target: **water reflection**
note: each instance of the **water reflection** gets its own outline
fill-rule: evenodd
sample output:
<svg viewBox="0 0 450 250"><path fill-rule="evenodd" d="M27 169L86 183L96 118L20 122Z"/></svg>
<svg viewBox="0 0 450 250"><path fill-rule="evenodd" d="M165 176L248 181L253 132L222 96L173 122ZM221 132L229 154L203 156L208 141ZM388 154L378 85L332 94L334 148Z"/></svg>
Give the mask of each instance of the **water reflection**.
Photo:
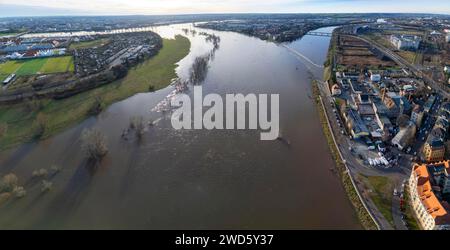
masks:
<svg viewBox="0 0 450 250"><path fill-rule="evenodd" d="M33 171L56 164L61 167L61 172L52 179L53 189L43 195L37 186L31 186L26 197L0 208L0 228L22 228L109 229L114 228L137 229L319 229L351 229L360 227L338 179L328 170L334 167L314 106L310 98L311 92L309 74L317 78L322 77L322 69L312 66L282 46L234 33L198 29L189 24L156 27L152 29L166 38L172 38L178 34L187 35L191 41L191 53L178 63L177 75L170 87L151 93L142 93L112 105L97 117L93 117L45 141L0 153L0 173L13 171L22 180L29 180ZM202 82L204 94L215 93L223 96L229 93L280 94L280 122L283 135L290 143L290 147L279 141L263 142L259 140L260 131L234 130L173 130L170 119L170 100L180 93L191 95L191 70L196 58L208 55L208 66ZM84 128L97 128L106 135L109 153L94 173L88 169L78 139ZM288 45L319 65L325 60L329 38L307 36ZM140 143L122 140L122 132L130 126L130 119L140 115L150 124ZM220 37L220 46L206 41L202 31ZM184 33L182 29L196 30L196 34Z"/></svg>

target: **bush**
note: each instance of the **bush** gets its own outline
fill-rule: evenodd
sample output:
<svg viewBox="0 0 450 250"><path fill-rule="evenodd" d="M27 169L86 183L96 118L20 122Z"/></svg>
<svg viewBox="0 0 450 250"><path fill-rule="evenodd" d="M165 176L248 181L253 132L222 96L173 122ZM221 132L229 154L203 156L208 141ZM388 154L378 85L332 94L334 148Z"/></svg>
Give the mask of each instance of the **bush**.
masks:
<svg viewBox="0 0 450 250"><path fill-rule="evenodd" d="M113 74L116 79L120 79L125 77L128 73L128 69L123 65L117 65L112 68Z"/></svg>
<svg viewBox="0 0 450 250"><path fill-rule="evenodd" d="M28 112L31 112L40 111L44 106L42 101L36 98L30 98L32 99L28 99L25 103L25 107Z"/></svg>
<svg viewBox="0 0 450 250"><path fill-rule="evenodd" d="M91 107L88 112L89 115L96 115L100 114L103 110L105 105L104 105L103 101L100 97L96 96L94 101Z"/></svg>
<svg viewBox="0 0 450 250"><path fill-rule="evenodd" d="M88 159L97 162L101 161L102 158L107 155L108 151L108 149L106 143L106 138L99 130L95 129L85 129L82 134L81 138L82 142L82 147L85 152Z"/></svg>
<svg viewBox="0 0 450 250"><path fill-rule="evenodd" d="M35 126L35 133L37 137L39 137L45 134L48 124L48 119L47 115L43 113L39 113L36 118L34 126Z"/></svg>
<svg viewBox="0 0 450 250"><path fill-rule="evenodd" d="M8 126L8 124L6 123L0 123L0 138L1 138L7 134Z"/></svg>

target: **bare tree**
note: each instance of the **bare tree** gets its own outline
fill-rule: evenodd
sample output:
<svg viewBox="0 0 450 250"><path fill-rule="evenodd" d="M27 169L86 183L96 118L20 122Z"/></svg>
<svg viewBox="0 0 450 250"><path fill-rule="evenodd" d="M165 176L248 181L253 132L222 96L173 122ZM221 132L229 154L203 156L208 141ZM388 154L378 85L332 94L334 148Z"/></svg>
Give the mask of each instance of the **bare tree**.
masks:
<svg viewBox="0 0 450 250"><path fill-rule="evenodd" d="M82 147L85 152L88 159L97 162L101 161L107 154L108 153L108 149L106 143L106 138L99 130L95 129L85 129L82 134L81 138L82 142Z"/></svg>
<svg viewBox="0 0 450 250"><path fill-rule="evenodd" d="M37 115L35 122L36 136L40 137L41 136L45 134L48 124L48 119L47 115L41 112Z"/></svg>

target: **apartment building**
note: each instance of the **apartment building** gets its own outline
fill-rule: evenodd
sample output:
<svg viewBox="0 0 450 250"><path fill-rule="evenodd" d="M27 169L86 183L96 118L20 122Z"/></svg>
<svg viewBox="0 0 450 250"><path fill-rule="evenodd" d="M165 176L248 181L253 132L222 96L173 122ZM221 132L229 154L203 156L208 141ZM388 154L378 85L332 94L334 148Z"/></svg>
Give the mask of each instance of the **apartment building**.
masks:
<svg viewBox="0 0 450 250"><path fill-rule="evenodd" d="M414 164L412 172L409 181L409 192L411 199L411 204L416 216L422 228L426 230L450 230L450 204L442 198L450 193L450 180L448 175L450 171L450 161L446 161L433 164L426 164L422 165Z"/></svg>

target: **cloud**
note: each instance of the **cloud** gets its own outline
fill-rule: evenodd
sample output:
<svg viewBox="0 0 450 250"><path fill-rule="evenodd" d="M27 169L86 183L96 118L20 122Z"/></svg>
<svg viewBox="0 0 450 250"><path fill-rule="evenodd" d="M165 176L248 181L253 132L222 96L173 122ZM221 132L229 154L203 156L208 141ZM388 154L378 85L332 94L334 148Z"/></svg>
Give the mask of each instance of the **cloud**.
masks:
<svg viewBox="0 0 450 250"><path fill-rule="evenodd" d="M122 0L48 0L44 1L38 0L14 0L14 6L19 6L25 9L35 8L48 9L44 12L52 12L59 13L63 10L76 13L117 14L169 14L192 13L216 13L275 12L316 12L326 13L335 12L413 12L450 13L450 6L447 0L430 0L425 2L420 0L380 0L376 1L368 0L189 0L130 0L126 1ZM6 8L8 4L0 3L0 10ZM18 8L17 12L20 12L20 8Z"/></svg>

